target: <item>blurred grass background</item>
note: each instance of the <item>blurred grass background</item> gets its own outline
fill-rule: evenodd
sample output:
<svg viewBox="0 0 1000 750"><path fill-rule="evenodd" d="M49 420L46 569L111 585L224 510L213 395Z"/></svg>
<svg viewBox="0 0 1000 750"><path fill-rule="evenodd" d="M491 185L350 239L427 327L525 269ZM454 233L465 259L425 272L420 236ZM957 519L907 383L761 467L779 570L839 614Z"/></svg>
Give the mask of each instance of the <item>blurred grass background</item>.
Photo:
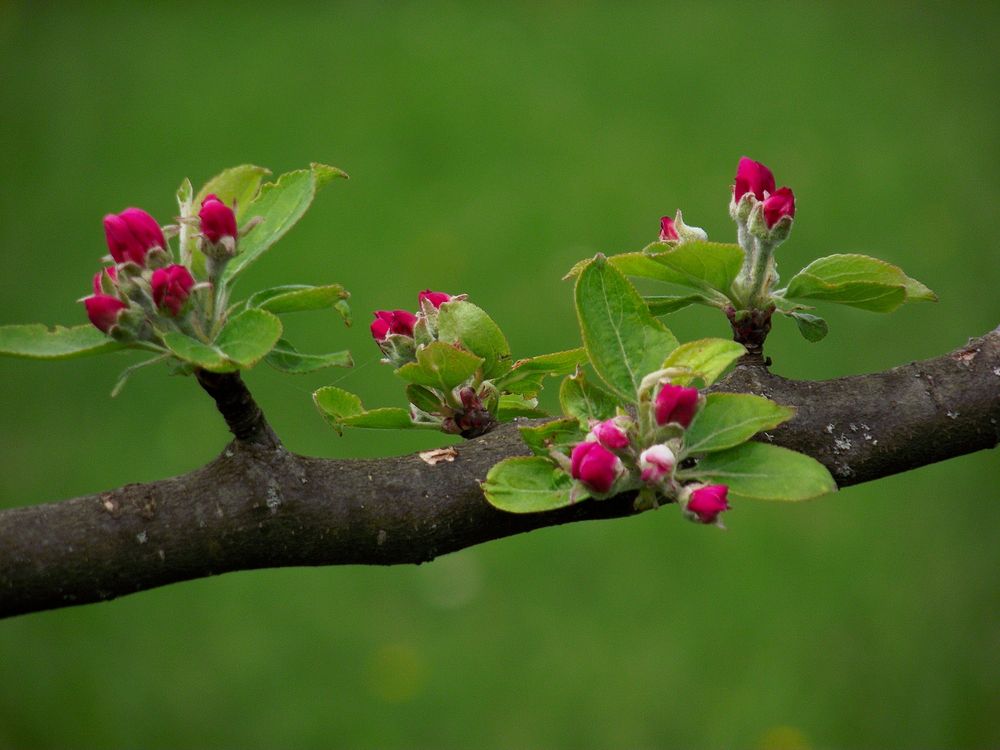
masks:
<svg viewBox="0 0 1000 750"><path fill-rule="evenodd" d="M1000 185L999 8L995 3L421 3L63 4L0 0L0 228L5 271L0 277L0 322L83 322L82 297L104 251L101 216L137 204L166 222L174 213L173 191L185 175L198 184L226 166L253 161L279 172L324 160L353 175L327 188L301 224L248 274L245 291L280 283L341 281L352 291L357 324L348 331L331 314L287 319L301 349L351 348L358 367L295 378L261 368L246 379L290 449L320 456L387 456L442 442L433 436L356 431L339 439L314 412L309 393L328 382L357 391L373 405L401 404L401 394L367 335L370 309L413 306L423 287L468 293L501 322L520 357L566 347L577 340L569 286L558 279L578 258L639 248L656 236L659 216L682 207L688 220L727 242L734 234L726 209L733 170L742 153L766 162L800 200L795 232L779 254L784 276L829 250L870 252L900 265L939 292L940 304L906 307L889 316L825 308L832 334L815 346L779 320L768 345L778 373L810 379L867 371L943 353L1000 323ZM32 615L0 623L0 747L395 747L712 748L995 747L1000 745L1000 630L998 457L982 452L797 506L745 505L730 513L728 534L683 522L672 509L630 520L552 529L467 550L421 567L296 569L241 573L164 588L105 604ZM134 354L63 363L0 361L0 506L23 506L188 471L211 459L227 441L221 421L194 382L143 371L115 401L107 397L117 373ZM727 334L723 318L698 308L668 319L680 339Z"/></svg>

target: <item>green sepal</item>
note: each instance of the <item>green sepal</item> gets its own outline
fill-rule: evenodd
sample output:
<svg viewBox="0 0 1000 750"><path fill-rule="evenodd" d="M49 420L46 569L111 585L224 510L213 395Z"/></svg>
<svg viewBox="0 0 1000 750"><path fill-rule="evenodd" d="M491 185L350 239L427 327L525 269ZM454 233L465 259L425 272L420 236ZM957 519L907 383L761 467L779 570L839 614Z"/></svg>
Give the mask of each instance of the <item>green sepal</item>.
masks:
<svg viewBox="0 0 1000 750"><path fill-rule="evenodd" d="M501 329L485 311L470 302L462 300L456 300L443 303L437 311L438 340L452 344L457 344L483 359L483 374L486 379L496 378L507 372L511 366L511 355L509 345Z"/></svg>
<svg viewBox="0 0 1000 750"><path fill-rule="evenodd" d="M523 440L536 455L548 456L550 449L567 452L575 445L585 439L586 431L581 428L580 423L576 418L566 418L550 421L535 427L525 426L519 428Z"/></svg>
<svg viewBox="0 0 1000 750"><path fill-rule="evenodd" d="M783 406L763 397L748 394L712 393L707 395L705 402L684 434L684 456L694 454L724 450L746 442L760 431L771 429L793 417L795 413L795 408Z"/></svg>
<svg viewBox="0 0 1000 750"><path fill-rule="evenodd" d="M494 465L490 470L482 487L487 500L496 508L513 513L527 513L548 511L567 506L590 496L579 486L575 484L569 475L554 465L550 460L536 456L509 458Z"/></svg>
<svg viewBox="0 0 1000 750"><path fill-rule="evenodd" d="M717 338L707 338L680 344L663 362L662 368L683 367L689 370L690 374L673 376L669 379L673 384L688 386L695 378L700 378L706 387L711 386L728 366L746 353L745 347L734 341Z"/></svg>
<svg viewBox="0 0 1000 750"><path fill-rule="evenodd" d="M483 364L482 358L442 341L437 341L416 350L416 361L404 365L395 371L398 376L411 383L438 389L446 393L470 379Z"/></svg>
<svg viewBox="0 0 1000 750"><path fill-rule="evenodd" d="M124 345L114 340L90 324L71 327L55 326L51 328L42 324L0 326L0 355L36 359L70 359L105 353L121 349Z"/></svg>

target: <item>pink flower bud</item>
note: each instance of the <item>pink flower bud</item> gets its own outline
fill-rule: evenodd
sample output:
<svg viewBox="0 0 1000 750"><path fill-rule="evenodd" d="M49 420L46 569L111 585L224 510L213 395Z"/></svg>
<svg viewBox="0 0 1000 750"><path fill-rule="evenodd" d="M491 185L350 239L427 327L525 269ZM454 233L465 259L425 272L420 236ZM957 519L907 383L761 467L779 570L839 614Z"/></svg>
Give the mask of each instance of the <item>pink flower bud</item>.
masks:
<svg viewBox="0 0 1000 750"><path fill-rule="evenodd" d="M107 275L113 284L117 282L117 266L110 266L96 273L93 278L93 286L95 294L99 295L103 294L102 283L102 275Z"/></svg>
<svg viewBox="0 0 1000 750"><path fill-rule="evenodd" d="M769 196L763 203L763 212L767 228L771 229L783 216L794 217L795 211L795 201L793 193L791 189L787 187L782 187Z"/></svg>
<svg viewBox="0 0 1000 750"><path fill-rule="evenodd" d="M743 156L739 161L733 191L733 199L738 202L745 193L750 192L754 194L758 200L764 201L766 197L765 193L771 194L775 191L776 183L772 172L764 165Z"/></svg>
<svg viewBox="0 0 1000 750"><path fill-rule="evenodd" d="M439 308L442 304L451 300L453 298L449 294L441 292L435 292L429 289L419 292L418 304L422 307L423 300L427 300L435 309Z"/></svg>
<svg viewBox="0 0 1000 750"><path fill-rule="evenodd" d="M691 494L686 507L687 512L696 520L701 523L708 524L714 523L720 513L730 509L727 499L728 487L724 485L707 485L694 490Z"/></svg>
<svg viewBox="0 0 1000 750"><path fill-rule="evenodd" d="M199 216L201 224L201 232L211 243L216 244L225 236L230 236L235 240L238 236L238 231L235 214L232 208L223 203L216 195L210 194L203 200Z"/></svg>
<svg viewBox="0 0 1000 750"><path fill-rule="evenodd" d="M88 297L83 300L89 320L96 327L106 334L116 324L120 312L128 306L116 297L102 294L96 294Z"/></svg>
<svg viewBox="0 0 1000 750"><path fill-rule="evenodd" d="M592 429L588 440L592 436L594 440L606 448L612 450L620 450L629 447L629 439L627 433L618 423L614 418L596 424Z"/></svg>
<svg viewBox="0 0 1000 750"><path fill-rule="evenodd" d="M622 462L617 456L596 442L585 441L576 445L573 449L571 456L571 473L574 478L580 481L589 488L601 494L607 493L624 469Z"/></svg>
<svg viewBox="0 0 1000 750"><path fill-rule="evenodd" d="M641 453L639 459L639 465L642 480L646 482L655 483L672 472L676 462L675 454L667 445L657 444L648 448Z"/></svg>
<svg viewBox="0 0 1000 750"><path fill-rule="evenodd" d="M108 248L115 261L119 263L130 261L143 266L147 252L154 247L166 248L166 244L161 228L151 215L139 208L128 208L118 214L108 214L103 221Z"/></svg>
<svg viewBox="0 0 1000 750"><path fill-rule="evenodd" d="M674 225L675 224L674 219L668 216L665 216L660 219L661 227L659 237L660 242L677 241L681 239Z"/></svg>
<svg viewBox="0 0 1000 750"><path fill-rule="evenodd" d="M169 266L155 270L151 278L151 288L154 301L161 310L172 316L177 316L180 312L189 296L195 281L188 269L182 265L174 264Z"/></svg>
<svg viewBox="0 0 1000 750"><path fill-rule="evenodd" d="M699 393L697 389L664 383L655 397L655 417L658 424L678 423L685 428L689 426L697 410Z"/></svg>
<svg viewBox="0 0 1000 750"><path fill-rule="evenodd" d="M396 310L394 311L378 311L374 313L376 320L372 323L370 328L373 338L380 342L385 340L390 333L412 337L414 326L417 321L416 315L404 310Z"/></svg>

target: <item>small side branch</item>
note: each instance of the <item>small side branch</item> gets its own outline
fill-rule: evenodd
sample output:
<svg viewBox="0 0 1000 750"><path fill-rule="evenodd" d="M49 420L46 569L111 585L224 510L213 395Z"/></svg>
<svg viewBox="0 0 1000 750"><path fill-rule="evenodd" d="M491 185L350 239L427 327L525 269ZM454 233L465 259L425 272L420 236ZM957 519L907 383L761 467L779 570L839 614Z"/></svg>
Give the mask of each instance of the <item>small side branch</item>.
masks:
<svg viewBox="0 0 1000 750"><path fill-rule="evenodd" d="M273 447L281 444L238 372L230 373L213 373L200 368L195 371L196 378L202 387L214 400L230 431L239 442L259 445L263 447Z"/></svg>

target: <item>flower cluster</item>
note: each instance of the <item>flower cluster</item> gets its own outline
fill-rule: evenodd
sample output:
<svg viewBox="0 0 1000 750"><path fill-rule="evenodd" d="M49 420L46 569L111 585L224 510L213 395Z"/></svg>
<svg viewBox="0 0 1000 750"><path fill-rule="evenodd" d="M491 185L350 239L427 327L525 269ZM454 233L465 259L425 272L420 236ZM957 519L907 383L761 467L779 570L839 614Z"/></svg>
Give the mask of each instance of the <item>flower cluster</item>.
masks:
<svg viewBox="0 0 1000 750"><path fill-rule="evenodd" d="M676 456L681 453L685 432L692 422L703 400L696 388L677 385L664 379L657 382L651 399L640 403L638 416L624 414L602 421L593 421L585 439L574 446L568 460L560 454L552 456L592 495L605 496L636 489L655 506L660 498L680 503L687 517L700 523L720 525L719 515L728 508L726 485L682 484L675 476Z"/></svg>
<svg viewBox="0 0 1000 750"><path fill-rule="evenodd" d="M89 319L95 327L118 340L147 348L159 349L163 332L176 329L205 340L224 321L225 301L216 298L213 292L218 286L225 263L235 255L239 233L233 208L226 205L213 194L204 199L198 216L180 220L194 226L198 234L198 245L206 257L207 281L198 284L189 264L176 263L167 239L179 230L177 226L162 227L147 211L130 207L119 213L106 215L103 222L109 254L105 259L109 264L93 276L93 294L82 299Z"/></svg>

